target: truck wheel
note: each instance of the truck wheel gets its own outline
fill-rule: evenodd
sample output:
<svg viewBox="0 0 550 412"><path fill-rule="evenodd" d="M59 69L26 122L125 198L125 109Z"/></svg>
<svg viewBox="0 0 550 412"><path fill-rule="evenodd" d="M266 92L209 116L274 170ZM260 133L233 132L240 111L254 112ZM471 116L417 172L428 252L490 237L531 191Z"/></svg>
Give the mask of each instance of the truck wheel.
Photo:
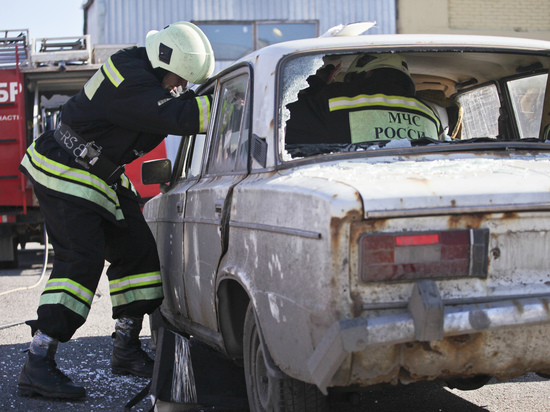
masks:
<svg viewBox="0 0 550 412"><path fill-rule="evenodd" d="M17 239L14 239L13 242L13 253L14 259L12 263L12 268L16 268L19 266L18 251L17 246L18 248L18 243Z"/></svg>
<svg viewBox="0 0 550 412"><path fill-rule="evenodd" d="M244 346L244 361L245 375L250 411L273 412L283 411L288 412L320 412L328 410L327 398L319 390L315 385L305 383L284 375L280 371L278 374L286 377L275 376L269 373L265 360L265 355L269 356L261 342L252 303L248 307L245 319L243 340Z"/></svg>
<svg viewBox="0 0 550 412"><path fill-rule="evenodd" d="M18 247L18 242L16 238L15 237L12 241L12 247L11 245L13 259L9 261L6 261L0 262L0 268L7 269L14 269L18 268L19 264L18 256L18 252L17 245Z"/></svg>

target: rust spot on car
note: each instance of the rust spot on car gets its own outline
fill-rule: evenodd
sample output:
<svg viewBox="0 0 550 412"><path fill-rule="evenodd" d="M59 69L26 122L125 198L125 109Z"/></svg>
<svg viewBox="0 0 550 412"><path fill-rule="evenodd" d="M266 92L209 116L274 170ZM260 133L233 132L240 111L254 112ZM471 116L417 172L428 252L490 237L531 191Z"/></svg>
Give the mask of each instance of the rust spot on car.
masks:
<svg viewBox="0 0 550 412"><path fill-rule="evenodd" d="M433 352L439 355L443 355L443 353L439 350L436 348L432 346L430 342L420 342L420 345L423 350L427 352Z"/></svg>
<svg viewBox="0 0 550 412"><path fill-rule="evenodd" d="M521 302L517 300L513 300L513 303L516 308L520 314L523 314L524 312L524 306Z"/></svg>
<svg viewBox="0 0 550 412"><path fill-rule="evenodd" d="M543 304L544 310L548 313L550 313L550 306L549 302L547 298L541 298L541 303Z"/></svg>
<svg viewBox="0 0 550 412"><path fill-rule="evenodd" d="M455 201L457 200L453 199L451 201L451 206L455 207L457 202Z"/></svg>
<svg viewBox="0 0 550 412"><path fill-rule="evenodd" d="M519 214L516 212L507 212L503 214L502 219L511 220L515 219L519 219Z"/></svg>
<svg viewBox="0 0 550 412"><path fill-rule="evenodd" d="M486 345L484 333L476 333L447 337L440 341L426 342L413 342L402 345L399 355L399 361L404 368L415 371L411 376L416 380L421 380L428 376L435 374L439 376L452 375L458 377L463 376L463 377L472 375L472 366L470 359L476 359L483 351L484 346ZM437 364L439 369L434 369L434 364Z"/></svg>
<svg viewBox="0 0 550 412"><path fill-rule="evenodd" d="M453 215L448 218L448 229L460 229L464 228L471 229L476 229L481 227L482 223L488 219L492 214L468 214L464 215Z"/></svg>
<svg viewBox="0 0 550 412"><path fill-rule="evenodd" d="M353 224L349 240L350 244L358 244L360 237L368 233L377 232L381 231L387 226L388 220L384 219L378 219L376 220L371 220L363 221L357 224Z"/></svg>
<svg viewBox="0 0 550 412"><path fill-rule="evenodd" d="M472 339L472 335L468 334L462 334L464 335L460 335L449 337L449 341L451 342L455 342L459 344L463 344L468 342Z"/></svg>
<svg viewBox="0 0 550 412"><path fill-rule="evenodd" d="M332 217L331 220L330 227L332 238L332 242L337 241L340 235L342 227L354 221L359 221L362 217L362 211L355 209L349 211L342 217ZM338 245L333 244L334 247Z"/></svg>
<svg viewBox="0 0 550 412"><path fill-rule="evenodd" d="M377 219L375 220L369 220L365 222L365 228L367 232L372 232L381 231L386 228L388 224L388 220L386 219Z"/></svg>
<svg viewBox="0 0 550 412"><path fill-rule="evenodd" d="M352 311L353 317L358 317L362 314L363 308L363 302L360 294L352 291L350 295L352 302Z"/></svg>

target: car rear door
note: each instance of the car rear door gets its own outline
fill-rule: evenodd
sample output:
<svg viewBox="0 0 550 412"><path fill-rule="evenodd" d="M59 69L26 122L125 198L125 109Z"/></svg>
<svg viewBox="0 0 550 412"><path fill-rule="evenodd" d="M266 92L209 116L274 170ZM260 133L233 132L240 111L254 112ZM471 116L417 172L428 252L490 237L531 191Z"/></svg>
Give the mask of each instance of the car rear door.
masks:
<svg viewBox="0 0 550 412"><path fill-rule="evenodd" d="M247 176L249 167L249 131L250 117L248 96L250 92L249 82L250 76L248 66L244 66L221 78L217 90L216 106L210 129L212 135L201 179L187 191L187 200L184 219L185 223L183 244L185 269L184 282L189 319L211 330L217 330L216 300L215 289L217 268L224 251L223 240L228 223L224 217L230 209L232 188Z"/></svg>

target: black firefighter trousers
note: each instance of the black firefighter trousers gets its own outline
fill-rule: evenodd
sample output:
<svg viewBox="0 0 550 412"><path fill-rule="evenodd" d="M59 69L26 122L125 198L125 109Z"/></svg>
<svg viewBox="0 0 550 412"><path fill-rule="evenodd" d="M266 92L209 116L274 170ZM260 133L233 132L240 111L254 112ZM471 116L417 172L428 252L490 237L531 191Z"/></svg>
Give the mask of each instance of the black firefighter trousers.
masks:
<svg viewBox="0 0 550 412"><path fill-rule="evenodd" d="M106 260L111 263L106 273L109 280L111 300L113 305L113 320L124 316L141 317L147 313L151 313L161 304L163 296L160 275L160 265L155 241L137 202L124 196L119 196L119 202L128 226L122 227L110 221L94 210L52 195L35 184L35 191L44 215L49 238L54 250L53 270L42 294L37 312L39 318L27 322L31 327L33 335L37 329L62 342L67 342L85 321L94 297Z"/></svg>

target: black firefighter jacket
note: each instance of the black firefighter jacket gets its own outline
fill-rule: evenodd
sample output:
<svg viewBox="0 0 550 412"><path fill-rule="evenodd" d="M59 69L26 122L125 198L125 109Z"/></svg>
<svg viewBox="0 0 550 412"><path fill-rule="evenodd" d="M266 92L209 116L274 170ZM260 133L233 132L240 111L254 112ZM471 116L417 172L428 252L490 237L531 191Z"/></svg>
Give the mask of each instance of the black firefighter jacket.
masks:
<svg viewBox="0 0 550 412"><path fill-rule="evenodd" d="M206 96L196 96L190 92L179 98L173 98L168 90L162 88L161 83L147 57L145 48L134 47L116 52L94 75L79 93L68 100L62 108L61 121L88 142L92 141L101 148L101 156L105 156L116 165L125 165L155 148L168 134L187 135L202 132L206 129L210 114L210 98ZM110 186L102 179L75 161L74 155L62 148L55 139L53 131L48 131L30 145L19 167L35 185L39 185L52 194L94 209L113 221L124 225L124 217L119 204L118 195L137 195L128 178L123 174L118 184Z"/></svg>

